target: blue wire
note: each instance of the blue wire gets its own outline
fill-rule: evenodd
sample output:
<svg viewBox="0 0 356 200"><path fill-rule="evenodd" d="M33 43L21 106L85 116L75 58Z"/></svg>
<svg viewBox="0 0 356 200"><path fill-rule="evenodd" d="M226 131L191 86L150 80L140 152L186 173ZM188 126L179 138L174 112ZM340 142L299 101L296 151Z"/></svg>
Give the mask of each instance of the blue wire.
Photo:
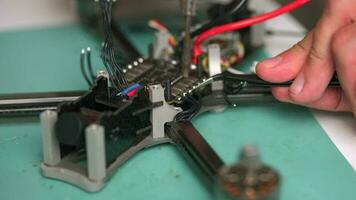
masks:
<svg viewBox="0 0 356 200"><path fill-rule="evenodd" d="M141 87L142 86L138 83L135 83L126 88L121 92L121 94L128 95L129 91L130 93L131 91Z"/></svg>

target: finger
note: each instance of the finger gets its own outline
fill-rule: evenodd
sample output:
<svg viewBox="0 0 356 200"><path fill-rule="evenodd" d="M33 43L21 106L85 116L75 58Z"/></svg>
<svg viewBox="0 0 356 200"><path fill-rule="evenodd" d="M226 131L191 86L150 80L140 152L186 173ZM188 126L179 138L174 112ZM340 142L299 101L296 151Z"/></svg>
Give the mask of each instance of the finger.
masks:
<svg viewBox="0 0 356 200"><path fill-rule="evenodd" d="M354 113L356 114L356 54L355 56L356 48L356 24L354 23L347 26L336 33L333 39L332 48L338 76L347 98L350 102Z"/></svg>
<svg viewBox="0 0 356 200"><path fill-rule="evenodd" d="M288 102L293 103L289 96L289 89L286 87L275 87L273 88L272 89L272 93L275 98L280 101L284 102Z"/></svg>
<svg viewBox="0 0 356 200"><path fill-rule="evenodd" d="M342 90L341 88L331 88L327 89L321 97L321 98L313 102L305 103L295 103L290 97L288 88L273 88L272 92L276 99L280 100L280 101L292 103L305 106L312 108L323 110L334 111L351 111L351 107L349 102Z"/></svg>
<svg viewBox="0 0 356 200"><path fill-rule="evenodd" d="M322 97L335 71L332 58L331 49L331 41L333 36L337 31L349 22L345 19L346 16L345 12L340 12L340 6L333 7L329 4L334 1L330 1L326 8L322 17L315 28L313 34L313 39L307 60L303 67L290 88L289 95L295 102L305 104L316 101Z"/></svg>
<svg viewBox="0 0 356 200"><path fill-rule="evenodd" d="M274 82L283 82L288 81L294 79L304 64L309 52L310 47L311 48L313 32L309 32L304 39L295 45L290 49L273 58L271 58L261 62L257 65L256 72L258 76L267 81Z"/></svg>

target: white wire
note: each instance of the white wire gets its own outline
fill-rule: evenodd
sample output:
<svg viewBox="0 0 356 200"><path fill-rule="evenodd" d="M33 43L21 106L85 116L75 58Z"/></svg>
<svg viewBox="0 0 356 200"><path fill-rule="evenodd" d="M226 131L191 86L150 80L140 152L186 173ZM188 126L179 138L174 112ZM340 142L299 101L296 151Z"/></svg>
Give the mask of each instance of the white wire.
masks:
<svg viewBox="0 0 356 200"><path fill-rule="evenodd" d="M245 73L241 71L231 67L227 69L227 71L233 74L239 75L244 74L245 74Z"/></svg>
<svg viewBox="0 0 356 200"><path fill-rule="evenodd" d="M231 9L230 14L234 13L235 12L240 9L247 0L241 0L239 4L232 10Z"/></svg>

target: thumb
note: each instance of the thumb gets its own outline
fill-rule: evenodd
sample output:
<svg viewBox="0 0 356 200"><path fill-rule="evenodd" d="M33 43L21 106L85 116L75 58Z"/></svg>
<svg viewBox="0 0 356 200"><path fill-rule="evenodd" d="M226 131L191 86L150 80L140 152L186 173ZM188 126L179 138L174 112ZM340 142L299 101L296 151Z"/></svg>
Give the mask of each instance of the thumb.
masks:
<svg viewBox="0 0 356 200"><path fill-rule="evenodd" d="M356 24L352 23L338 31L334 36L332 42L332 49L337 73L342 87L356 117L356 54L355 56L356 48Z"/></svg>

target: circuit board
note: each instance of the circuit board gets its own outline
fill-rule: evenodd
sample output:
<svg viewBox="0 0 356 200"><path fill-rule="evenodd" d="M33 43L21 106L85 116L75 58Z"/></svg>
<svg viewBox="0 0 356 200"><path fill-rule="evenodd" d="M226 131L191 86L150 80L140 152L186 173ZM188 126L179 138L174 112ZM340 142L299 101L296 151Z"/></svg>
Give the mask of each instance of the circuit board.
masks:
<svg viewBox="0 0 356 200"><path fill-rule="evenodd" d="M175 98L182 95L185 91L186 92L196 84L197 84L200 79L199 77L193 75L189 77L183 77L181 74L181 70L180 66L178 62L174 60L169 61L161 60L149 60L137 59L139 60L133 62L133 63L128 65L124 70L125 75L129 83L132 84L139 82L145 85L154 84L158 84L165 85L166 82L169 81L172 87L171 88L172 97Z"/></svg>

